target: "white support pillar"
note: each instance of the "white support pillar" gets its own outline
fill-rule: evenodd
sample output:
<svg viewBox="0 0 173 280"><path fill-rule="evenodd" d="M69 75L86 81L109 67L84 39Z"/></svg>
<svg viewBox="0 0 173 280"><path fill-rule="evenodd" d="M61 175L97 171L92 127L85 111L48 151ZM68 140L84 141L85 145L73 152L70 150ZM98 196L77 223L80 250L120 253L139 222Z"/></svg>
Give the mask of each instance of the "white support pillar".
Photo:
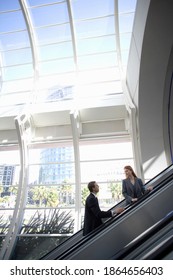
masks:
<svg viewBox="0 0 173 280"><path fill-rule="evenodd" d="M5 260L11 259L10 258L17 241L17 236L19 233L21 229L22 222L24 214L24 210L26 202L27 194L28 169L28 141L30 140L31 134L31 127L30 116L26 115L27 114L23 114L15 118L15 122L18 138L20 154L20 162L21 168L20 172L19 185L18 189L16 202L15 207L12 218L7 235L6 236L2 248L0 252L0 259Z"/></svg>
<svg viewBox="0 0 173 280"><path fill-rule="evenodd" d="M79 141L79 128L80 130L79 123L79 118L77 110L72 112L70 112L71 125L72 129L73 143L74 150L75 168L75 221L74 230L75 232L79 230L80 230L81 226L81 179L80 160Z"/></svg>

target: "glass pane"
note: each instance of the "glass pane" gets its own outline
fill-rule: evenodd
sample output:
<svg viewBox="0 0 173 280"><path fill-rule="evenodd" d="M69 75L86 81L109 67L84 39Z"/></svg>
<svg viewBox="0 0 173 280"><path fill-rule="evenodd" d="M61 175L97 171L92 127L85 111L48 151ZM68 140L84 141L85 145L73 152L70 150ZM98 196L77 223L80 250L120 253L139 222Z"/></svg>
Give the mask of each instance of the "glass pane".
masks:
<svg viewBox="0 0 173 280"><path fill-rule="evenodd" d="M51 184L54 185L61 184L67 182L74 182L74 168L73 157L74 157L73 153L73 149L70 145L65 147L64 146L60 147L47 149L35 150L30 149L29 154L29 158L30 164L34 164L29 166L29 184L33 185L38 184L47 185Z"/></svg>
<svg viewBox="0 0 173 280"><path fill-rule="evenodd" d="M70 184L68 181L64 181L61 185L49 185L45 183L44 185L38 185L31 186L31 183L28 190L28 194L27 207L39 207L44 208L49 207L47 208L53 207L53 208L57 207L74 206L75 200L75 196L74 185Z"/></svg>
<svg viewBox="0 0 173 280"><path fill-rule="evenodd" d="M4 71L3 80L6 81L17 79L28 78L28 77L32 77L34 73L33 70L33 65L29 64L31 65L26 65L16 66L12 67L4 68Z"/></svg>
<svg viewBox="0 0 173 280"><path fill-rule="evenodd" d="M128 164L132 166L134 165L133 159L132 146L131 142L127 141L127 142L115 143L111 142L103 143L98 142L94 144L95 142L86 144L80 145L81 167L81 182L97 181L100 187L99 196L100 205L103 207L109 208L117 203L123 199L122 194L122 187L121 183L124 176L124 166ZM82 183L82 203L84 204L86 198L88 194L87 185Z"/></svg>
<svg viewBox="0 0 173 280"><path fill-rule="evenodd" d="M59 143L59 147L58 144L58 142L56 146L57 147L38 149L30 149L29 152L29 163L32 164L40 163L41 164L45 164L58 162L65 163L73 162L74 158L73 149L73 147L70 142L69 145L65 146L64 145L63 143Z"/></svg>
<svg viewBox="0 0 173 280"><path fill-rule="evenodd" d="M118 0L118 5L119 11L120 13L131 12L135 10L136 6L136 4L137 0L129 0L131 1L127 0Z"/></svg>
<svg viewBox="0 0 173 280"><path fill-rule="evenodd" d="M40 75L46 75L60 73L66 72L75 71L75 67L74 60L73 58L69 59L65 59L53 61L40 63Z"/></svg>
<svg viewBox="0 0 173 280"><path fill-rule="evenodd" d="M131 34L129 33L125 34L122 34L120 35L120 39L121 51L125 50L129 50L130 46L131 38Z"/></svg>
<svg viewBox="0 0 173 280"><path fill-rule="evenodd" d="M37 28L35 32L38 43L39 44L47 44L59 42L70 40L71 40L71 36L70 23L56 26L51 26L43 28L38 29Z"/></svg>
<svg viewBox="0 0 173 280"><path fill-rule="evenodd" d="M114 180L114 181L103 183L97 181L97 182L99 185L99 192L97 195L101 209L106 210L110 209L112 207L125 198L122 195L122 185L121 181L118 181ZM86 199L89 194L88 188L87 187L87 183L86 185L82 185L82 201L84 206L85 204Z"/></svg>
<svg viewBox="0 0 173 280"><path fill-rule="evenodd" d="M83 40L78 41L77 47L78 53L78 55L91 54L105 52L110 52L110 51L114 52L116 47L116 43L115 36L107 36L105 37L95 38Z"/></svg>
<svg viewBox="0 0 173 280"><path fill-rule="evenodd" d="M19 178L20 170L20 166L15 164L20 161L19 160L19 152L17 151L3 151L5 152L0 152L0 208L14 208L15 206L17 193L18 191ZM2 142L3 142L8 139L3 139Z"/></svg>
<svg viewBox="0 0 173 280"><path fill-rule="evenodd" d="M77 22L73 24L75 24L76 36L77 39L90 37L107 35L115 33L115 28L114 17L112 16L110 17L95 19L91 20L81 21L80 24Z"/></svg>
<svg viewBox="0 0 173 280"><path fill-rule="evenodd" d="M35 166L37 165L31 166L30 165L29 172L29 184L46 184L44 185L51 184L59 184L66 181L69 182L74 182L74 164L70 163L64 163L66 164L59 163L61 164L53 164L41 165Z"/></svg>
<svg viewBox="0 0 173 280"><path fill-rule="evenodd" d="M20 64L31 63L32 61L32 54L31 49L19 49L21 50L17 50L5 52L3 54L3 65L5 66L16 65Z"/></svg>
<svg viewBox="0 0 173 280"><path fill-rule="evenodd" d="M33 6L42 5L49 4L57 2L61 2L64 0L26 0L28 4L28 5Z"/></svg>
<svg viewBox="0 0 173 280"><path fill-rule="evenodd" d="M17 32L5 34L1 34L0 37L1 38L0 47L1 50L9 50L13 49L24 48L30 46L30 43L28 33L25 31L19 31L21 32Z"/></svg>
<svg viewBox="0 0 173 280"><path fill-rule="evenodd" d="M100 182L117 181L121 181L124 177L124 169L123 169L125 165L132 165L133 162L132 159L126 159L122 160L115 160L103 161L105 160L94 162L85 162L87 163L82 162L81 165L81 177L82 182L88 182L93 180L96 181Z"/></svg>
<svg viewBox="0 0 173 280"><path fill-rule="evenodd" d="M1 1L0 8L0 12L3 11L13 10L16 9L20 9L20 6L18 1L10 0L6 1Z"/></svg>
<svg viewBox="0 0 173 280"><path fill-rule="evenodd" d="M131 32L132 32L133 22L134 18L134 14L133 13L131 14L121 14L119 17L119 25L120 33Z"/></svg>
<svg viewBox="0 0 173 280"><path fill-rule="evenodd" d="M26 26L25 21L23 15L21 11L17 11L17 12L4 13L0 14L0 32L10 32L18 30L26 29Z"/></svg>
<svg viewBox="0 0 173 280"><path fill-rule="evenodd" d="M20 79L22 80L17 80L13 81L3 82L2 86L1 91L3 94L9 93L12 94L10 93L24 92L30 90L32 91L33 87L33 81L34 83L33 79L22 79L24 80Z"/></svg>
<svg viewBox="0 0 173 280"><path fill-rule="evenodd" d="M67 5L66 3L59 3L61 4L57 4L48 6L44 6L36 8L31 8L30 11L33 23L34 26L36 27L54 24L61 23L69 22L68 14Z"/></svg>
<svg viewBox="0 0 173 280"><path fill-rule="evenodd" d="M64 58L73 56L73 51L72 44L71 42L68 42L64 43L45 46L40 47L39 50L39 56L40 60L48 60L60 58Z"/></svg>
<svg viewBox="0 0 173 280"><path fill-rule="evenodd" d="M129 51L122 51L121 55L122 57L122 63L124 67L125 71L126 71L128 61Z"/></svg>
<svg viewBox="0 0 173 280"><path fill-rule="evenodd" d="M117 65L117 57L116 53L104 53L106 54L94 55L90 56L80 57L78 61L79 69L82 70L92 69L96 68L113 67Z"/></svg>
<svg viewBox="0 0 173 280"><path fill-rule="evenodd" d="M13 208L15 207L17 195L19 187L20 186L16 185L9 184L9 180L8 178L4 178L4 180L2 182L3 185L0 186L0 208L5 208L5 209L9 208ZM5 185L6 182L9 185ZM9 175L8 177L10 177Z"/></svg>
<svg viewBox="0 0 173 280"><path fill-rule="evenodd" d="M20 155L18 149L17 151L15 150L13 151L0 151L0 165L10 165L19 164L20 162Z"/></svg>
<svg viewBox="0 0 173 280"><path fill-rule="evenodd" d="M111 159L119 159L128 158L132 157L133 153L132 150L132 146L131 142L124 142L120 143L115 143L99 144L99 143L88 145L81 145L80 148L80 153L81 159L82 161L92 159L92 160Z"/></svg>
<svg viewBox="0 0 173 280"><path fill-rule="evenodd" d="M113 14L114 12L114 0L106 0L108 1L102 0L72 0L71 2L73 10L73 12L75 20L85 18L85 19L97 17L104 16L108 14Z"/></svg>

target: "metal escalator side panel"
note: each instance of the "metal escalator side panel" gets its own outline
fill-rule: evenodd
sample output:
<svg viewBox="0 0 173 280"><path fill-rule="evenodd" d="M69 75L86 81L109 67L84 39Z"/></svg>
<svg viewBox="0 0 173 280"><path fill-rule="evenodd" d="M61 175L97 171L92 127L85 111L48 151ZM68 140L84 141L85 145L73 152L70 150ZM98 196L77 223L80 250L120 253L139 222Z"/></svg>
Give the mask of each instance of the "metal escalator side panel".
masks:
<svg viewBox="0 0 173 280"><path fill-rule="evenodd" d="M117 222L112 224L107 228L104 229L91 239L86 242L79 248L66 254L62 259L82 259L86 260L103 259L108 259L114 254L123 248L127 244L155 223L162 219L166 214L172 210L173 183L172 180L164 187L159 190L154 196L150 196L140 204L131 211L129 211L126 215L122 215Z"/></svg>

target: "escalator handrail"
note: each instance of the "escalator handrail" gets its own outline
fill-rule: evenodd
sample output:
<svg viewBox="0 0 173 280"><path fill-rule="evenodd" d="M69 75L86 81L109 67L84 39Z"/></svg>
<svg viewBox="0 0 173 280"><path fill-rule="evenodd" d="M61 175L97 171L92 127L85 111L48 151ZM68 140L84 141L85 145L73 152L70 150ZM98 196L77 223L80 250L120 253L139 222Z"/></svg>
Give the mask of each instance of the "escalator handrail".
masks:
<svg viewBox="0 0 173 280"><path fill-rule="evenodd" d="M164 255L171 253L169 252L173 251L173 235L169 236L166 240L162 241L159 245L154 248L148 253L145 255L144 255L142 259L145 260L157 260L164 259L162 258L166 256Z"/></svg>
<svg viewBox="0 0 173 280"><path fill-rule="evenodd" d="M147 182L145 185L151 184L151 182L158 178L158 177L163 176L164 172L166 176L166 174L167 172L172 169L173 171L173 164L170 165L160 172L153 177L148 181Z"/></svg>

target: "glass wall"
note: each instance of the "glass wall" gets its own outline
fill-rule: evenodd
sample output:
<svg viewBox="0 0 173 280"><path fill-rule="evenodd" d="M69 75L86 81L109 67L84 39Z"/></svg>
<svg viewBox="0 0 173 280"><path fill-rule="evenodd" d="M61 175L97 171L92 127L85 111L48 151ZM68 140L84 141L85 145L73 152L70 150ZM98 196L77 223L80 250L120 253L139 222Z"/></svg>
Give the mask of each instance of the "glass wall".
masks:
<svg viewBox="0 0 173 280"><path fill-rule="evenodd" d="M104 140L80 141L80 155L81 185L76 188L75 181L75 168L74 155L72 143L67 145L59 144L50 148L50 146L38 149L33 147L29 149L28 184L26 198L26 205L24 210L22 222L18 236L16 247L13 253L13 259L37 259L55 247L74 233L75 211L76 190L81 191L81 219L80 223L82 229L83 221L85 200L88 194L87 185L89 181L96 180L100 187L99 198L100 207L105 210L109 209L123 199L121 191L121 182L124 177L123 171L123 167L128 164L133 165L132 143L129 139L108 139ZM0 152L1 157L0 168L1 183L0 190L0 231L1 243L8 231L15 205L20 172L19 155L18 150L14 151L4 151Z"/></svg>
<svg viewBox="0 0 173 280"><path fill-rule="evenodd" d="M84 215L84 206L86 197L89 193L87 187L88 181L97 181L100 187L99 193L98 195L100 207L104 210L106 210L112 207L122 200L123 198L121 190L121 182L124 177L124 166L128 164L129 165L134 166L134 164L131 141L127 139L122 139L120 142L118 138L113 140L98 140L91 142L87 142L81 143L80 147L81 165L81 175L82 197L82 212ZM82 217L83 220L83 214Z"/></svg>

